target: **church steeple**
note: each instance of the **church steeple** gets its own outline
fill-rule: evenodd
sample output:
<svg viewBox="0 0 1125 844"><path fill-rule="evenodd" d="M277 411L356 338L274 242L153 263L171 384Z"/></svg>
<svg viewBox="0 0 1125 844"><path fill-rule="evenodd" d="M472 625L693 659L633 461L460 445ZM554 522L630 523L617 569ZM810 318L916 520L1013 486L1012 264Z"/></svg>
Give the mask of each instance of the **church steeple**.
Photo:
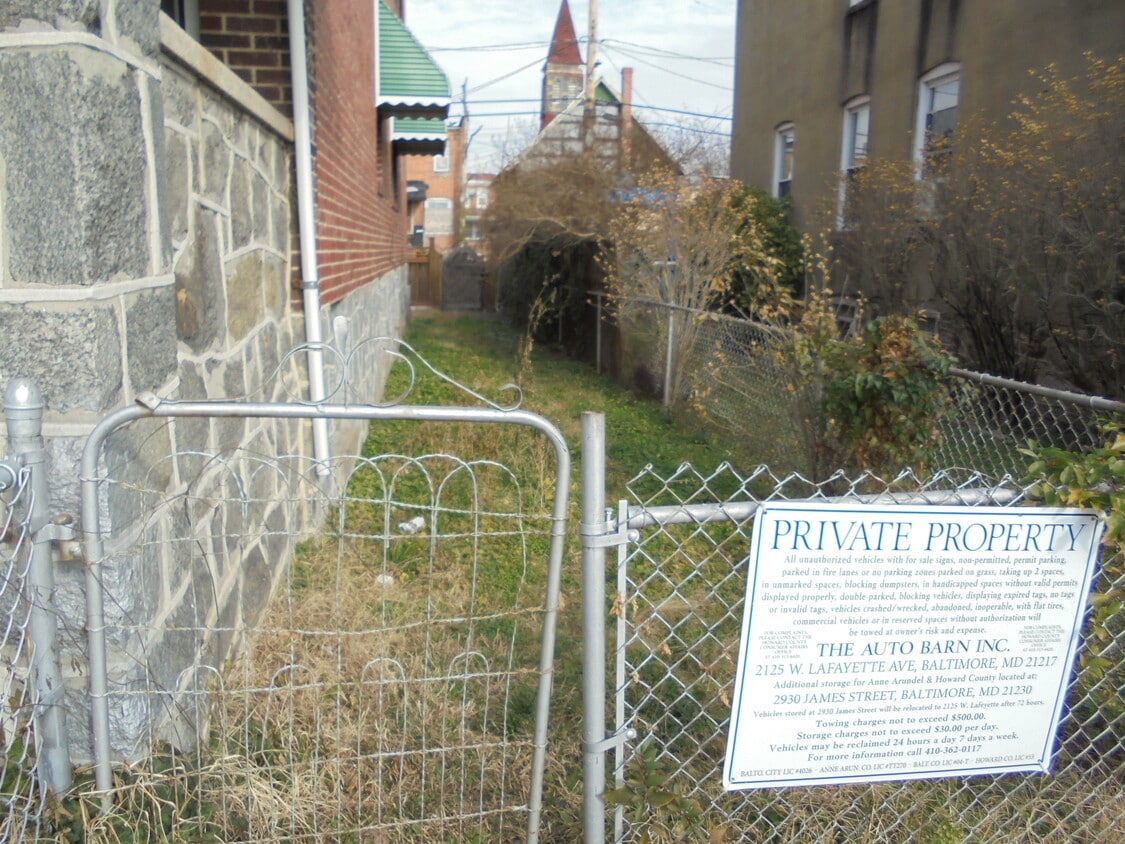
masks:
<svg viewBox="0 0 1125 844"><path fill-rule="evenodd" d="M574 100L579 99L582 95L584 83L584 68L569 7L568 0L562 0L544 71L541 111L541 130Z"/></svg>

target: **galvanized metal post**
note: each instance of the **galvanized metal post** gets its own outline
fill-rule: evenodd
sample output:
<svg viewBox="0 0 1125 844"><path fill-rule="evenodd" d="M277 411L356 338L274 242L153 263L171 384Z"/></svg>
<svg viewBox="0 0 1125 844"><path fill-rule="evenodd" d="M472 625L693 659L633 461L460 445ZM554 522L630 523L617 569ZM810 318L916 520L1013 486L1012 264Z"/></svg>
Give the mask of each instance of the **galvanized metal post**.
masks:
<svg viewBox="0 0 1125 844"><path fill-rule="evenodd" d="M603 413L586 412L581 415L582 443L582 501L581 532L582 536L583 712L583 827L585 844L600 844L604 841L605 823L606 752L605 685L606 662L605 545L598 542L606 533L605 484L605 417Z"/></svg>
<svg viewBox="0 0 1125 844"><path fill-rule="evenodd" d="M663 406L665 410L669 409L671 405L671 397L672 369L674 361L673 349L674 331L674 318L675 310L669 307L667 317L666 357L665 364L663 398Z"/></svg>
<svg viewBox="0 0 1125 844"><path fill-rule="evenodd" d="M31 540L25 586L25 598L29 607L29 635L31 643L31 681L34 692L35 733L40 784L44 791L62 794L71 787L72 777L66 729L64 701L65 690L59 663L57 611L54 605L54 583L50 531L48 469L48 460L42 435L43 403L41 392L33 382L25 378L17 378L10 383L4 395L4 408L11 459L29 473L26 521Z"/></svg>

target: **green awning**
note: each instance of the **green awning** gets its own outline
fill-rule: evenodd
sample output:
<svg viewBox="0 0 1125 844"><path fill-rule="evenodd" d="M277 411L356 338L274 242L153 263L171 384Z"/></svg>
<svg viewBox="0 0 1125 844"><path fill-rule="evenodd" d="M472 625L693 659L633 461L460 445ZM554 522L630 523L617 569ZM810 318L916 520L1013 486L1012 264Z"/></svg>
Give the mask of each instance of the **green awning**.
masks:
<svg viewBox="0 0 1125 844"><path fill-rule="evenodd" d="M447 116L451 98L449 84L443 72L401 21L397 18L384 1L379 1L378 61L378 75L376 97L376 105L383 116L404 117L425 117L443 119Z"/></svg>
<svg viewBox="0 0 1125 844"><path fill-rule="evenodd" d="M439 118L404 118L396 117L392 119L391 139L397 153L415 155L435 155L444 153L447 136L445 122Z"/></svg>

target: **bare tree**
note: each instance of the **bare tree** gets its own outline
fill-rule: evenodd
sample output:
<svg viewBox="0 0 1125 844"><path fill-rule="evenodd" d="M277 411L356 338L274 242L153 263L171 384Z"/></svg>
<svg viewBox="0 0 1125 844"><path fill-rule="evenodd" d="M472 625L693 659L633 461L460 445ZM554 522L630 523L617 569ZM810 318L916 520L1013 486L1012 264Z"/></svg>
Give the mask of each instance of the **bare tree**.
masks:
<svg viewBox="0 0 1125 844"><path fill-rule="evenodd" d="M673 160L678 162L684 174L690 177L720 179L730 177L730 123L716 118L686 117L672 125L652 127L657 139Z"/></svg>
<svg viewBox="0 0 1125 844"><path fill-rule="evenodd" d="M776 287L780 261L767 250L762 229L754 219L741 184L711 181L695 187L684 187L671 173L656 171L618 203L608 228L612 254L606 261L608 285L618 303L619 319L636 330L652 320L651 303L672 307L674 313L673 358L686 360L685 352L695 346L699 316L694 313L725 303L735 272L752 273L765 280L767 286ZM674 373L669 393L672 400L682 400L681 371ZM665 342L663 333L658 332L660 345ZM657 350L662 355L666 348L661 345Z"/></svg>

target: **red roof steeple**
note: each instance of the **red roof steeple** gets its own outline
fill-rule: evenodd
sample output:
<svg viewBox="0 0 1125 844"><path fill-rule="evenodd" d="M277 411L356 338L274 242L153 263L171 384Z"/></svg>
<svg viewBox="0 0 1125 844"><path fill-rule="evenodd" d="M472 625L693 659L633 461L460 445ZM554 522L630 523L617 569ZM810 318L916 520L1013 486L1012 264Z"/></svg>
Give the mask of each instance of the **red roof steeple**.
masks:
<svg viewBox="0 0 1125 844"><path fill-rule="evenodd" d="M562 0L555 28L547 61L550 64L561 64L582 65L582 59L579 51L577 38L567 0Z"/></svg>

